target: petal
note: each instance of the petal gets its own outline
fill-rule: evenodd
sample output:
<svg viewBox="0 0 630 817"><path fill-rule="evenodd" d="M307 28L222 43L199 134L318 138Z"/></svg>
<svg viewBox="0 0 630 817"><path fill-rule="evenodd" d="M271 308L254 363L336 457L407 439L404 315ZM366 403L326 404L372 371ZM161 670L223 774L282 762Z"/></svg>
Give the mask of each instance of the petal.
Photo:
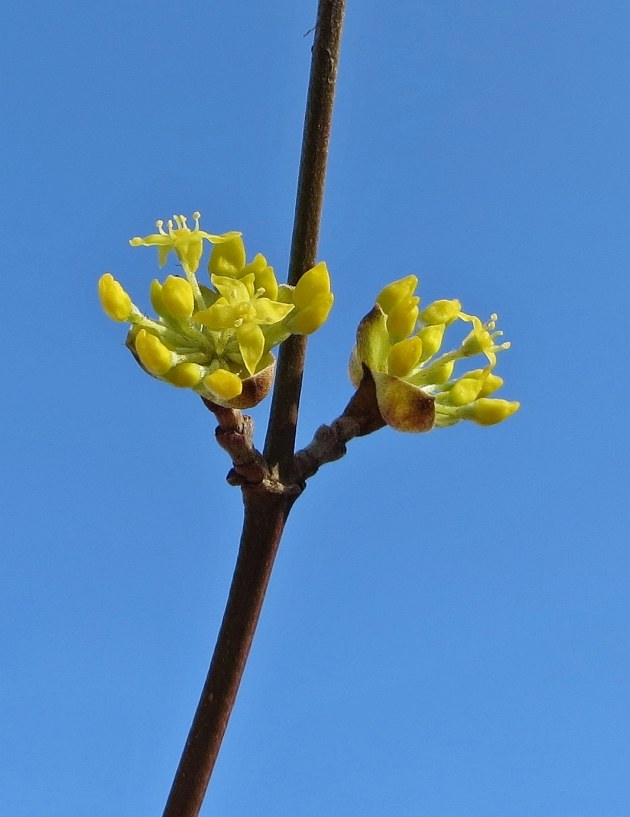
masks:
<svg viewBox="0 0 630 817"><path fill-rule="evenodd" d="M257 365L262 357L264 349L265 341L263 333L259 326L251 321L247 321L236 329L236 335L243 360L247 369L250 374L254 374Z"/></svg>
<svg viewBox="0 0 630 817"><path fill-rule="evenodd" d="M376 395L379 409L383 418L388 425L396 430L415 433L428 431L433 428L435 417L434 399L419 389L396 377L378 371L372 373L376 388Z"/></svg>
<svg viewBox="0 0 630 817"><path fill-rule="evenodd" d="M267 325L277 323L287 316L294 308L292 304L284 304L274 301L269 298L261 297L254 302L258 323Z"/></svg>
<svg viewBox="0 0 630 817"><path fill-rule="evenodd" d="M204 310L197 312L192 316L193 320L215 331L226 329L234 328L236 320L238 319L238 314L234 308L227 304L221 304L217 303Z"/></svg>
<svg viewBox="0 0 630 817"><path fill-rule="evenodd" d="M204 231L199 230L199 234L210 242L214 244L219 244L231 241L237 237L241 237L242 233L238 231L230 231L224 234L210 234Z"/></svg>
<svg viewBox="0 0 630 817"><path fill-rule="evenodd" d="M249 302L251 297L246 285L238 279L226 276L212 275L211 280L216 289L231 303L235 303Z"/></svg>
<svg viewBox="0 0 630 817"><path fill-rule="evenodd" d="M152 234L143 238L141 237L135 237L129 240L130 246L170 246L173 244L173 240L169 235L163 234Z"/></svg>

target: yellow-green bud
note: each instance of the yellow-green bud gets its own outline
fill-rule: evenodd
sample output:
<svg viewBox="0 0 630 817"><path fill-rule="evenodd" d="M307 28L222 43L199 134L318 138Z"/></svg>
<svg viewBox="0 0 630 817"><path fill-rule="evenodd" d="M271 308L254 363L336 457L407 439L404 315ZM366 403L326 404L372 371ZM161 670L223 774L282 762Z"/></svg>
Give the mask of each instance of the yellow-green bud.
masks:
<svg viewBox="0 0 630 817"><path fill-rule="evenodd" d="M517 411L520 407L520 403L515 401L507 401L502 399L480 398L471 405L466 407L462 416L467 419L471 419L481 425L487 426L496 424L506 419Z"/></svg>
<svg viewBox="0 0 630 817"><path fill-rule="evenodd" d="M448 394L448 401L455 406L462 406L473 402L478 396L482 387L482 382L475 378L463 377L454 383Z"/></svg>
<svg viewBox="0 0 630 817"><path fill-rule="evenodd" d="M479 396L482 397L486 397L499 389L504 383L503 378L493 373L489 373L484 380L482 386Z"/></svg>
<svg viewBox="0 0 630 817"><path fill-rule="evenodd" d="M244 244L241 235L236 235L228 240L215 243L211 253L208 267L211 274L233 277L237 276L245 265L246 255Z"/></svg>
<svg viewBox="0 0 630 817"><path fill-rule="evenodd" d="M188 362L182 362L175 366L163 375L164 379L171 384L180 388L191 388L197 385L201 381L203 374L203 368L197 364Z"/></svg>
<svg viewBox="0 0 630 817"><path fill-rule="evenodd" d="M386 314L389 314L396 304L411 295L414 291L418 283L418 279L415 275L411 275L393 282L384 287L376 298L376 301Z"/></svg>
<svg viewBox="0 0 630 817"><path fill-rule="evenodd" d="M430 379L426 381L427 383L439 385L448 381L452 374L454 367L454 361L450 361L430 370Z"/></svg>
<svg viewBox="0 0 630 817"><path fill-rule="evenodd" d="M293 292L293 302L297 310L308 307L320 296L330 293L330 277L325 262L320 262L314 267L304 273L299 280Z"/></svg>
<svg viewBox="0 0 630 817"><path fill-rule="evenodd" d="M169 313L164 303L162 295L162 284L156 279L154 279L151 284L150 289L150 298L153 308L158 315L169 317Z"/></svg>
<svg viewBox="0 0 630 817"><path fill-rule="evenodd" d="M205 377L203 381L205 386L213 395L222 400L230 400L236 398L241 394L243 386L241 379L235 374L227 370L219 368Z"/></svg>
<svg viewBox="0 0 630 817"><path fill-rule="evenodd" d="M437 324L424 327L417 335L421 339L423 346L421 359L421 363L427 360L437 353L441 347L445 330L445 324Z"/></svg>
<svg viewBox="0 0 630 817"><path fill-rule="evenodd" d="M296 334L308 335L316 331L326 320L329 314L334 300L334 295L330 292L319 294L310 305L296 313L291 325L291 331Z"/></svg>
<svg viewBox="0 0 630 817"><path fill-rule="evenodd" d="M135 348L139 358L145 368L152 373L160 376L165 374L173 366L173 354L156 336L149 333L144 329L140 329L135 339Z"/></svg>
<svg viewBox="0 0 630 817"><path fill-rule="evenodd" d="M479 397L486 397L501 388L504 382L503 378L485 369L477 369L469 372L464 376L468 378L476 378L482 381L481 389L479 393Z"/></svg>
<svg viewBox="0 0 630 817"><path fill-rule="evenodd" d="M393 338L404 338L412 332L415 326L418 316L418 309L419 297L407 295L397 302L388 314L386 324L389 335Z"/></svg>
<svg viewBox="0 0 630 817"><path fill-rule="evenodd" d="M395 343L391 348L388 355L388 372L396 377L403 378L409 375L418 362L422 353L422 341L418 336L414 336Z"/></svg>
<svg viewBox="0 0 630 817"><path fill-rule="evenodd" d="M189 282L184 278L173 276L168 276L163 285L161 291L161 298L163 303L172 316L179 318L183 318L190 317L195 306L193 290Z"/></svg>
<svg viewBox="0 0 630 817"><path fill-rule="evenodd" d="M452 323L458 316L461 310L461 304L459 300L455 299L451 300L443 299L435 301L425 308L420 314L420 320L427 325L448 324Z"/></svg>
<svg viewBox="0 0 630 817"><path fill-rule="evenodd" d="M110 273L106 273L99 278L98 287L98 292L102 307L108 317L117 322L123 322L128 320L132 312L132 303L130 297L117 280Z"/></svg>

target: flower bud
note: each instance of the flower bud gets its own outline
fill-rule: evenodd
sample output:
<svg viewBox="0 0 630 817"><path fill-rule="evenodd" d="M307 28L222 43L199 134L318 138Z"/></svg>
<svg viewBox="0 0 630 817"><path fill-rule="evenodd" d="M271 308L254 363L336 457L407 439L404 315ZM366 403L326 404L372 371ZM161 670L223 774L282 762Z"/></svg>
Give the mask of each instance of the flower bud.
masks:
<svg viewBox="0 0 630 817"><path fill-rule="evenodd" d="M389 373L397 377L403 378L409 375L418 362L422 353L422 340L417 336L413 336L394 344L389 351L387 363Z"/></svg>
<svg viewBox="0 0 630 817"><path fill-rule="evenodd" d="M426 326L417 334L422 342L422 351L421 362L426 361L437 353L441 347L445 330L445 324L436 324L434 325Z"/></svg>
<svg viewBox="0 0 630 817"><path fill-rule="evenodd" d="M486 369L477 369L469 372L464 376L468 378L477 378L482 382L481 389L479 393L479 397L486 397L501 388L504 382L503 378Z"/></svg>
<svg viewBox="0 0 630 817"><path fill-rule="evenodd" d="M482 382L476 378L464 377L455 382L448 393L448 401L451 405L458 406L462 406L472 402L477 399L482 387Z"/></svg>
<svg viewBox="0 0 630 817"><path fill-rule="evenodd" d="M431 376L429 380L426 381L426 385L432 384L438 386L446 382L453 373L453 369L455 368L455 361L451 359L448 363L444 363L440 366L436 366L435 368L427 369Z"/></svg>
<svg viewBox="0 0 630 817"><path fill-rule="evenodd" d="M467 419L471 419L481 425L487 426L499 423L506 419L517 411L520 407L520 403L515 401L507 401L502 399L480 398L470 405L465 407L462 416Z"/></svg>
<svg viewBox="0 0 630 817"><path fill-rule="evenodd" d="M139 358L144 367L153 374L161 376L171 369L173 362L173 354L156 336L149 333L144 329L140 329L135 339L135 348Z"/></svg>
<svg viewBox="0 0 630 817"><path fill-rule="evenodd" d="M415 275L411 275L393 282L382 289L375 300L387 315L398 302L413 293L418 283L418 279Z"/></svg>
<svg viewBox="0 0 630 817"><path fill-rule="evenodd" d="M208 268L211 274L233 277L237 276L245 265L246 257L246 253L244 243L240 234L226 234L225 239L214 244L210 257Z"/></svg>
<svg viewBox="0 0 630 817"><path fill-rule="evenodd" d="M461 310L461 305L460 301L456 299L450 300L443 299L435 301L425 308L420 314L420 320L425 324L430 326L439 324L443 324L447 325L453 322L458 316Z"/></svg>
<svg viewBox="0 0 630 817"><path fill-rule="evenodd" d="M320 296L330 293L330 276L325 262L320 262L314 267L304 273L299 280L293 292L293 302L297 310L308 307Z"/></svg>
<svg viewBox="0 0 630 817"><path fill-rule="evenodd" d="M169 317L169 312L164 303L162 295L162 284L156 279L154 279L151 284L150 289L150 298L153 308L158 315Z"/></svg>
<svg viewBox="0 0 630 817"><path fill-rule="evenodd" d="M306 335L311 334L321 327L326 320L330 312L334 299L332 292L324 292L318 296L305 308L296 313L291 323L291 331L296 334Z"/></svg>
<svg viewBox="0 0 630 817"><path fill-rule="evenodd" d="M130 297L123 288L119 282L114 279L111 273L106 273L99 278L98 289L99 296L103 309L109 318L118 322L123 322L128 320L132 312L132 303Z"/></svg>
<svg viewBox="0 0 630 817"><path fill-rule="evenodd" d="M168 276L163 285L161 291L161 299L170 314L177 318L186 318L191 316L195 305L193 291L189 282L184 278L173 276Z"/></svg>
<svg viewBox="0 0 630 817"><path fill-rule="evenodd" d="M241 393L243 388L243 384L240 378L235 374L225 369L219 368L204 378L203 382L205 387L215 396L221 400L228 401L238 397Z"/></svg>
<svg viewBox="0 0 630 817"><path fill-rule="evenodd" d="M389 335L393 338L404 338L412 332L415 326L418 316L418 309L419 297L407 295L397 302L387 315L387 328Z"/></svg>
<svg viewBox="0 0 630 817"><path fill-rule="evenodd" d="M203 374L203 368L197 364L188 362L182 362L175 366L163 375L164 379L171 384L180 388L191 388L197 385L201 381Z"/></svg>

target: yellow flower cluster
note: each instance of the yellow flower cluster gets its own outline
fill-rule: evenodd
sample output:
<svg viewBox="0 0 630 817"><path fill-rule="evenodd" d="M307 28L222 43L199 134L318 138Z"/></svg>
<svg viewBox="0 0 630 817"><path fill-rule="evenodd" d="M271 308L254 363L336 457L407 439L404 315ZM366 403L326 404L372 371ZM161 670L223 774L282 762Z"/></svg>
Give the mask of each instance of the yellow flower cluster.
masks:
<svg viewBox="0 0 630 817"><path fill-rule="evenodd" d="M323 261L306 272L295 287L278 283L274 271L260 253L247 264L245 247L240 233L210 234L200 229L200 213L193 213L194 226L190 228L181 214L168 221L166 231L162 221L156 222L158 233L131 239L131 246L157 246L160 267L164 266L171 252L177 257L185 277L170 275L162 282L153 280L150 290L151 302L158 317L150 318L139 310L118 281L108 272L99 279L99 296L104 311L114 321L132 323L127 343L141 364L151 375L179 388L189 388L218 404L240 408L252 407L267 395L273 381L274 359L271 350L292 334L311 334L326 321L333 302L328 271ZM200 283L196 275L204 252L204 241L212 246L208 264L211 287Z"/></svg>
<svg viewBox="0 0 630 817"><path fill-rule="evenodd" d="M414 295L419 279L412 275L387 285L377 297L375 306L359 324L356 344L350 360L350 375L355 387L359 386L367 371L375 383L378 406L384 421L397 430L417 432L452 425L461 420L472 420L481 425L493 425L517 412L520 403L491 397L503 384L503 379L494 373L498 352L509 348L510 344L495 342L503 333L496 330L497 315L492 315L485 324L478 317L464 313L458 300L437 300L421 310L419 297ZM471 328L456 349L440 354L447 328L458 321L471 324ZM458 377L453 377L455 363L477 355L485 355L486 365L466 372Z"/></svg>

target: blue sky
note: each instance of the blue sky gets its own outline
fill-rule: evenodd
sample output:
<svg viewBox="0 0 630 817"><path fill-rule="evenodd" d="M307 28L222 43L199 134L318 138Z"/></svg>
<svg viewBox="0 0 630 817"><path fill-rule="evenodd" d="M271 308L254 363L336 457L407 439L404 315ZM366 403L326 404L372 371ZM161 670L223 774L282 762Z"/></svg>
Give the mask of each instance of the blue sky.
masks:
<svg viewBox="0 0 630 817"><path fill-rule="evenodd" d="M250 661L203 815L416 817L626 817L630 792L630 664L626 327L628 294L630 179L628 90L630 13L626 2L401 2L388 5L366 0L348 5L320 250L332 272L336 302L328 324L310 342L298 442L341 411L351 392L345 367L357 323L386 281L415 272L424 298L457 297L476 315L497 311L512 348L500 361L507 398L522 400L521 412L504 425L485 429L466 424L416 437L387 430L351 443L348 456L314 477L290 519ZM228 462L213 441L213 419L194 398L143 376L122 345L124 332L100 313L96 278L111 270L144 305L156 268L154 253L129 248L127 238L151 231L154 219L199 209L209 231L242 230L250 252L263 251L282 277L287 265L315 2L122 3L12 3L4 17L2 168L5 352L0 476L4 501L0 606L2 811L15 817L160 815L197 700L223 609L240 531L240 497L224 480ZM267 408L254 411L261 441Z"/></svg>

